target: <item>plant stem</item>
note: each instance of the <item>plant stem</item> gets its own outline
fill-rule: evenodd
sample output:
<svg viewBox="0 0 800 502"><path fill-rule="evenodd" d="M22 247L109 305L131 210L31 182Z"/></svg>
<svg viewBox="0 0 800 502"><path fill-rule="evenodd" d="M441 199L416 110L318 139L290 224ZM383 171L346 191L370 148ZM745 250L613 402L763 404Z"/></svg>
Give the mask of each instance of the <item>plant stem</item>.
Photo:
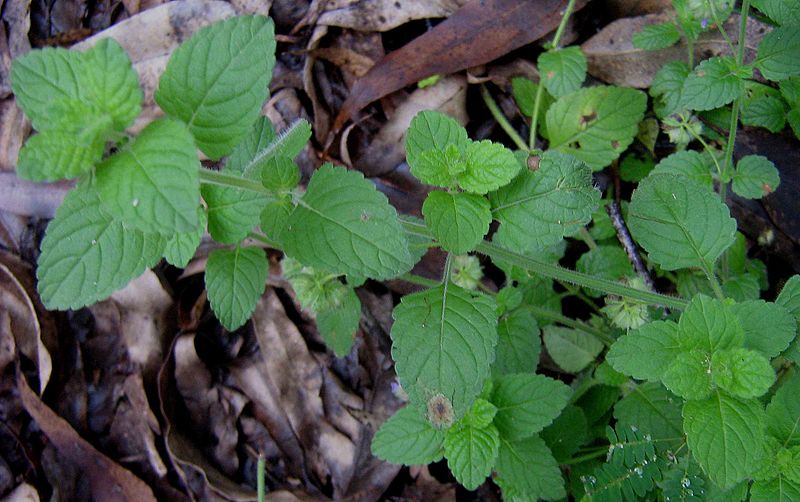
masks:
<svg viewBox="0 0 800 502"><path fill-rule="evenodd" d="M271 248L279 251L283 251L282 247L276 242L270 239L266 236L255 232L248 232L248 238L258 241L266 245Z"/></svg>
<svg viewBox="0 0 800 502"><path fill-rule="evenodd" d="M258 502L264 502L266 490L265 489L265 458L263 454L259 454L257 464L257 498Z"/></svg>
<svg viewBox="0 0 800 502"><path fill-rule="evenodd" d="M576 0L569 0L562 16L562 18L551 43L552 48L557 48L560 42L560 40L565 30L568 20L572 13Z"/></svg>
<svg viewBox="0 0 800 502"><path fill-rule="evenodd" d="M397 277L397 279L421 286L430 288L431 287L435 287L440 285L439 281L434 280L414 274L407 273Z"/></svg>
<svg viewBox="0 0 800 502"><path fill-rule="evenodd" d="M713 1L709 1L708 4L711 9L712 17L721 35L727 44L730 49L732 54L735 53L736 49L734 46L732 41L725 30L722 22L720 22L715 6Z"/></svg>
<svg viewBox="0 0 800 502"><path fill-rule="evenodd" d="M481 95L486 105L493 117L521 151L528 151L528 148L525 142L522 138L508 121L502 111L492 97L485 85L481 84Z"/></svg>
<svg viewBox="0 0 800 502"><path fill-rule="evenodd" d="M716 297L721 300L725 299L725 295L717 278L714 272L712 267L703 266L703 270Z"/></svg>
<svg viewBox="0 0 800 502"><path fill-rule="evenodd" d="M201 167L199 170L199 176L201 183L241 189L248 191L257 192L272 197L273 193L263 186L260 182L238 176L223 173Z"/></svg>
<svg viewBox="0 0 800 502"><path fill-rule="evenodd" d="M584 241L591 251L599 248L596 242L585 227L581 227L578 236Z"/></svg>
<svg viewBox="0 0 800 502"><path fill-rule="evenodd" d="M610 335L582 321L570 318L558 312L549 309L534 305L526 305L523 309L528 311L536 316L548 319L563 325L586 333L594 336L601 340L606 346L610 346L614 340Z"/></svg>

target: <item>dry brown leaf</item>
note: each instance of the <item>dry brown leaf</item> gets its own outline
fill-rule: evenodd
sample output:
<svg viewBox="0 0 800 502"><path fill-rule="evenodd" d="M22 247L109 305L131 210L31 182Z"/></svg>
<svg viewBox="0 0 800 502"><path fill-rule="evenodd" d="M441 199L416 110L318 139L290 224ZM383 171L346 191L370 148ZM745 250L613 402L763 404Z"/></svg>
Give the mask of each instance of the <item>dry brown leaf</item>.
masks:
<svg viewBox="0 0 800 502"><path fill-rule="evenodd" d="M632 36L646 25L669 21L670 14L652 14L650 15L619 19L611 23L581 46L588 62L588 71L592 76L611 84L641 88L649 87L655 74L665 63L675 60L686 60L686 44L682 42L672 47L655 51L647 51L634 48L632 42ZM695 44L695 61L722 55L731 55L730 49L718 30L710 30L701 36ZM748 18L745 54L745 62L753 61L758 44L763 37L771 28L752 18ZM738 43L739 16L734 14L724 23L724 27L734 44Z"/></svg>
<svg viewBox="0 0 800 502"><path fill-rule="evenodd" d="M15 171L17 161L20 149L22 148L24 141L31 129L30 121L26 118L22 112L17 106L13 97L0 101L0 175L5 171Z"/></svg>
<svg viewBox="0 0 800 502"><path fill-rule="evenodd" d="M268 16L272 5L272 0L231 0L231 4L238 15L259 15Z"/></svg>
<svg viewBox="0 0 800 502"><path fill-rule="evenodd" d="M324 9L317 21L318 24L348 28L369 32L381 32L390 30L412 20L447 17L469 0L330 0L325 3Z"/></svg>
<svg viewBox="0 0 800 502"><path fill-rule="evenodd" d="M37 490L31 485L27 483L21 483L3 499L3 502L39 502L40 500Z"/></svg>

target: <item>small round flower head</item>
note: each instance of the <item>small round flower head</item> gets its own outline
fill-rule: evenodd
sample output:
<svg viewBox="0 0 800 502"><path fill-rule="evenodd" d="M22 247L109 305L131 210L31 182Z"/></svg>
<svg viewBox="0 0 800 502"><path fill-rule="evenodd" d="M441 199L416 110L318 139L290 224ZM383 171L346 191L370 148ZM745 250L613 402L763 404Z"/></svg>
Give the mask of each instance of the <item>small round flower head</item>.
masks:
<svg viewBox="0 0 800 502"><path fill-rule="evenodd" d="M466 255L455 257L451 277L452 282L465 289L474 290L483 276L483 273L478 258L474 256Z"/></svg>
<svg viewBox="0 0 800 502"><path fill-rule="evenodd" d="M451 401L441 393L437 393L428 399L427 404L427 417L429 421L435 428L442 429L450 427L453 423L455 418L454 411Z"/></svg>

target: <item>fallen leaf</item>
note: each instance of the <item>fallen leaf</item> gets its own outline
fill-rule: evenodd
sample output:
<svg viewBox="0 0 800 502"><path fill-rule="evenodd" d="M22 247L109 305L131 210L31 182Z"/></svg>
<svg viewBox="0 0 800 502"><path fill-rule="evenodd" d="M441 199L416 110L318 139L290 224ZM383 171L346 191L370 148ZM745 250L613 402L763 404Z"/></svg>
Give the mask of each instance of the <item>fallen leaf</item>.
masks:
<svg viewBox="0 0 800 502"><path fill-rule="evenodd" d="M4 498L4 502L39 502L40 500L37 490L32 485L23 482L19 485Z"/></svg>
<svg viewBox="0 0 800 502"><path fill-rule="evenodd" d="M387 55L354 85L349 96L338 113L334 125L334 130L339 131L346 121L368 104L390 93L435 74L446 75L470 67L489 62L515 49L539 39L557 27L567 2L563 0L472 0L440 24L400 49ZM587 1L577 1L576 9L581 8Z"/></svg>
<svg viewBox="0 0 800 502"><path fill-rule="evenodd" d="M30 122L16 105L14 98L10 98L0 101L0 175L4 174L3 171L15 172L19 152L23 145L26 138L30 132L31 128Z"/></svg>
<svg viewBox="0 0 800 502"><path fill-rule="evenodd" d="M72 188L75 182L67 181L62 181L51 183L45 183L33 182L19 179L14 172L0 172L0 210L22 216L30 216L40 218L50 219L54 217L56 209L60 206L66 193Z"/></svg>
<svg viewBox="0 0 800 502"><path fill-rule="evenodd" d="M324 10L317 20L318 24L348 28L370 32L376 31L381 32L390 30L412 20L447 17L465 4L467 0L330 0L325 3Z"/></svg>

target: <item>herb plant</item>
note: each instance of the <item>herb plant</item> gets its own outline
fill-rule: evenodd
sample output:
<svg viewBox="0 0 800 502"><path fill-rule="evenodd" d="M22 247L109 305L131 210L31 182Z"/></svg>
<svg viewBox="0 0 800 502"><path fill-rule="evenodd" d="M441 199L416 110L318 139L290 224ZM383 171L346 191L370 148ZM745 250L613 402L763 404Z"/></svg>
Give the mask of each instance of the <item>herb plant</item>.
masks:
<svg viewBox="0 0 800 502"><path fill-rule="evenodd" d="M104 298L162 259L181 267L192 257L205 230L224 247L209 254L205 278L210 305L227 330L245 324L265 288L267 264L263 246L284 251L283 269L304 308L315 315L322 336L339 357L350 351L362 308L354 289L369 279L405 278L428 288L401 298L391 333L397 377L409 402L377 430L371 447L378 457L398 464L424 464L444 458L457 481L473 490L491 476L508 500L561 499L569 495L601 500L651 498L691 500L725 496L755 500L800 499L800 349L795 337L800 314L800 277L791 278L773 303L759 299L767 285L764 263L747 258L746 243L725 205L727 188L744 197L759 198L779 187L778 171L765 157L747 156L734 163L732 153L739 121L779 130L787 120L797 133L800 89L800 12L791 0L761 0L755 5L780 25L762 40L754 63L743 63L744 29L751 1L743 0L739 41L731 57L711 58L693 67L692 44L702 30L719 26L734 6L723 0L674 0L676 23L649 27L633 38L640 47L661 48L686 38L690 61L665 64L651 87L655 114L676 144L676 152L652 166L622 159L622 173L638 183L624 215L634 241L646 251L646 266L678 291L679 296L658 294L630 262L605 211L615 197L598 191L591 175L618 161L648 122L646 93L614 86L583 87L587 62L578 47L558 48L573 1L547 51L538 58L542 81L514 80L514 99L531 122L529 140L522 139L482 88L487 104L518 150L488 141L473 141L458 122L438 112L422 112L413 119L404 143L413 176L435 188L422 205L423 220L401 216L362 174L326 164L314 173L304 190L294 158L310 138L310 125L301 120L279 134L258 112L266 99L275 50L272 21L259 15L233 18L202 29L173 53L154 98L165 114L134 137L125 132L139 114L143 94L124 50L114 40L103 40L85 53L56 49L37 50L13 62L12 81L17 100L37 131L20 153L18 175L33 180L78 179L46 231L37 272L40 296L49 309L78 308ZM431 245L448 252L441 281L426 280L407 273ZM482 289L477 254L486 257L505 273L506 282L498 293ZM560 301L567 296L583 301L593 313L587 321L563 315ZM586 248L573 271L559 265L568 239ZM728 117L728 137L712 136L697 117ZM560 372L538 373L542 344ZM197 150L211 160L226 159L220 171L202 168ZM756 69L779 90L752 79ZM486 241L493 220L499 227ZM540 134L548 150L537 149Z"/></svg>

